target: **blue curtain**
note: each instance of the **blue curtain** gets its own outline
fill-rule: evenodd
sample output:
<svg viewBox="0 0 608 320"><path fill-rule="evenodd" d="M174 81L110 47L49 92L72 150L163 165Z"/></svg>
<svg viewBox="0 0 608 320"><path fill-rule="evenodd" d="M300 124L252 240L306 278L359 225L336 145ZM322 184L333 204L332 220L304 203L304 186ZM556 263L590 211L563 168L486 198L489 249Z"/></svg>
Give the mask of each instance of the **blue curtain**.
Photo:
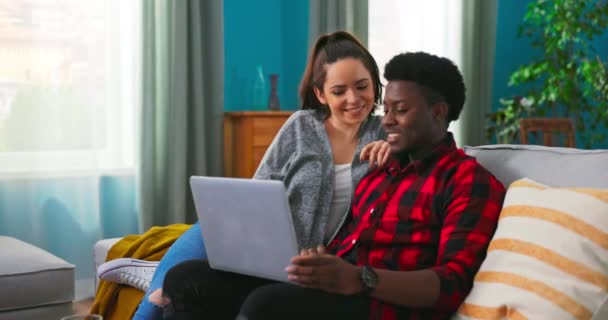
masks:
<svg viewBox="0 0 608 320"><path fill-rule="evenodd" d="M0 234L14 237L43 249L71 263L76 265L76 280L92 279L94 275L93 245L98 239L118 237L138 231L138 217L136 208L135 185L134 175L117 175L111 176L28 177L0 179Z"/></svg>

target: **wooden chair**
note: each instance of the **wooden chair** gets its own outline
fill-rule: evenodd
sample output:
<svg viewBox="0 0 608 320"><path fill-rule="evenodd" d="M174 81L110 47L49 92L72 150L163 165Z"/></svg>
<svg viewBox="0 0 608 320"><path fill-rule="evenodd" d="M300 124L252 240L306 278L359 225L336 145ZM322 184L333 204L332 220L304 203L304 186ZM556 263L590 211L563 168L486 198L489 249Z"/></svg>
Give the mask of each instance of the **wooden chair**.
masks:
<svg viewBox="0 0 608 320"><path fill-rule="evenodd" d="M525 119L520 119L520 135L522 144L529 144L528 134L531 133L537 134L539 131L541 134L541 138L545 146L554 146L554 142L553 135L556 133L565 134L565 147L575 148L575 138L573 121L568 118L527 118Z"/></svg>

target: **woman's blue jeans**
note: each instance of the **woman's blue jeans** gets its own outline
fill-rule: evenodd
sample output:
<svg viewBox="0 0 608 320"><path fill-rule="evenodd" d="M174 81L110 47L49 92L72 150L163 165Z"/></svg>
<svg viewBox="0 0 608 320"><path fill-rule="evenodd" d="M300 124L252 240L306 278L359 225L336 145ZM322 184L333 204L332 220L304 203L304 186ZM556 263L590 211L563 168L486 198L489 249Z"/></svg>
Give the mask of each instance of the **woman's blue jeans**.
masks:
<svg viewBox="0 0 608 320"><path fill-rule="evenodd" d="M162 288L165 276L169 269L183 261L197 259L208 259L203 241L199 223L197 222L178 238L162 258L154 274L149 288L139 306L133 318L136 320L141 320L162 319L162 309L151 303L148 299L149 295L157 289Z"/></svg>

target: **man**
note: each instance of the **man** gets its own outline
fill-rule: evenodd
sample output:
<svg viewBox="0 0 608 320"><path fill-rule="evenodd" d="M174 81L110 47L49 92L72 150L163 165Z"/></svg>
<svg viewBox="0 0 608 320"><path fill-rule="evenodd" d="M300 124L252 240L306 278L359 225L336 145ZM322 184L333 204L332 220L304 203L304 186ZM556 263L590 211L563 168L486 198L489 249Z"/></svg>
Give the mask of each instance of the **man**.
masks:
<svg viewBox="0 0 608 320"><path fill-rule="evenodd" d="M176 266L167 276L164 284L173 283L175 288L195 287L187 297L173 297L174 319L181 319L183 305L208 304L182 318L200 318L226 301L228 296L239 296L238 303L230 308L240 308L239 319L446 319L456 310L471 289L474 276L485 256L487 247L495 230L505 191L504 187L473 158L456 148L452 134L447 131L449 123L458 118L465 100L465 88L462 77L456 66L447 59L419 52L396 55L385 67L385 76L388 82L384 99L384 128L387 132L392 159L387 166L370 171L355 188L350 216L327 249L323 247L307 249L292 259L286 270L290 281L296 284L281 283L211 270L205 262L195 261ZM246 288L237 292L232 288Z"/></svg>
<svg viewBox="0 0 608 320"><path fill-rule="evenodd" d="M303 286L345 295L362 293L371 297L370 319L445 319L456 310L471 289L474 277L485 255L488 244L495 230L505 191L503 186L473 158L456 148L452 134L447 131L449 123L457 119L464 105L465 89L462 77L456 66L447 59L419 52L396 55L385 67L385 77L388 81L385 94L383 126L387 132L393 160L387 167L373 170L360 182L355 191L351 218L331 244L326 253L324 248L293 258L288 270L290 280Z"/></svg>

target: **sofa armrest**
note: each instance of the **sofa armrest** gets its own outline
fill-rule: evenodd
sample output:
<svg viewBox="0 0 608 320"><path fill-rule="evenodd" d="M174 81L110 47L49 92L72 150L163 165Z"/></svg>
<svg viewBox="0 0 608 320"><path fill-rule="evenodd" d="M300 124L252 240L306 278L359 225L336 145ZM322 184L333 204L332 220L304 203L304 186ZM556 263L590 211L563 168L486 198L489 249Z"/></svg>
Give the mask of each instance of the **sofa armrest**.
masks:
<svg viewBox="0 0 608 320"><path fill-rule="evenodd" d="M97 241L94 245L94 250L95 272L95 288L97 288L98 281L97 272L99 266L105 262L107 256L109 251L112 247L115 244L123 238L111 238L109 239L104 239Z"/></svg>

